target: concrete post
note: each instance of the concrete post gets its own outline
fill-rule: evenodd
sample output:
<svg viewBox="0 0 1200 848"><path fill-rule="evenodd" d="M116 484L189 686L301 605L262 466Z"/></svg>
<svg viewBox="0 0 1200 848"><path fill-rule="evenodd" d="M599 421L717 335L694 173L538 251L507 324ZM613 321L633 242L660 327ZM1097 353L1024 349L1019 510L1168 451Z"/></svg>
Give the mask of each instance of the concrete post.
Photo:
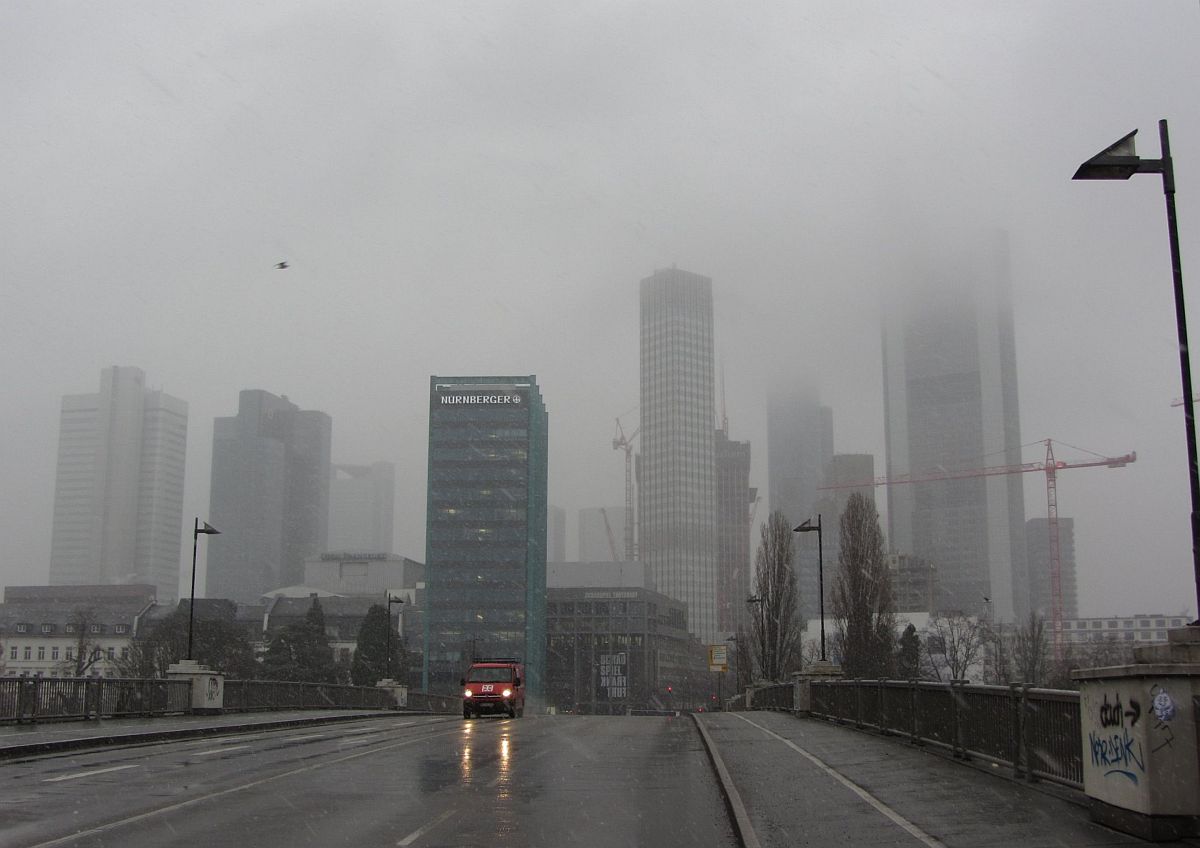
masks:
<svg viewBox="0 0 1200 848"><path fill-rule="evenodd" d="M794 690L793 697L793 703L794 711L799 715L807 715L811 712L812 704L811 686L814 681L833 680L843 677L841 667L827 660L812 663L793 675Z"/></svg>
<svg viewBox="0 0 1200 848"><path fill-rule="evenodd" d="M1113 828L1158 842L1200 835L1200 750L1198 746L1196 704L1200 694L1200 627L1191 626L1169 630L1167 643L1134 648L1135 660L1132 665L1078 670L1072 676L1079 681L1084 784L1092 819Z"/></svg>
<svg viewBox="0 0 1200 848"><path fill-rule="evenodd" d="M185 679L191 682L191 713L196 714L219 714L223 711L224 677L223 672L213 671L193 660L182 660L167 667L167 678L174 680Z"/></svg>
<svg viewBox="0 0 1200 848"><path fill-rule="evenodd" d="M389 690L392 696L394 709L405 709L408 705L408 686L388 677L377 682L376 687Z"/></svg>

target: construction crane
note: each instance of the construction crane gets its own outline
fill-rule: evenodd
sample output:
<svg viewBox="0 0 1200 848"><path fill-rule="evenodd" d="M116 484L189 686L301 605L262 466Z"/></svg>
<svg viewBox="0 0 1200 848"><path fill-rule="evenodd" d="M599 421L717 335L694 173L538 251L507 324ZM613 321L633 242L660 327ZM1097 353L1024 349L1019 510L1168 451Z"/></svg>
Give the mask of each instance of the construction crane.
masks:
<svg viewBox="0 0 1200 848"><path fill-rule="evenodd" d="M622 561L618 551L615 539L608 516L606 508L601 507L600 510L603 520L610 549L614 562Z"/></svg>
<svg viewBox="0 0 1200 848"><path fill-rule="evenodd" d="M640 432L640 426L627 438L618 416L612 444L613 450L625 450L625 518L624 535L625 561L632 561L638 558L635 545L634 520L634 502L632 469L633 441Z"/></svg>
<svg viewBox="0 0 1200 848"><path fill-rule="evenodd" d="M1054 459L1052 439L1045 439L1046 457L1045 461L967 469L926 471L913 474L903 474L892 477L877 477L870 481L819 487L824 490L896 485L1026 473L1040 471L1046 475L1054 657L1057 662L1062 660L1063 652L1062 628L1063 620L1061 577L1061 561L1056 488L1058 472L1067 469L1093 467L1121 468L1136 461L1136 451L1117 457L1099 457L1093 461L1069 462Z"/></svg>

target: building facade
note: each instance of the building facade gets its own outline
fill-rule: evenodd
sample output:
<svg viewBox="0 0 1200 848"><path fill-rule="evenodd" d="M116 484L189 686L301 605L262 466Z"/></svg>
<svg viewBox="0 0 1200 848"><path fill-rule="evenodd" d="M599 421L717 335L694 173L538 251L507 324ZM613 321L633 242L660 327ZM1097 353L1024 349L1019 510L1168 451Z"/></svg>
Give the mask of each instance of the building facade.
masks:
<svg viewBox="0 0 1200 848"><path fill-rule="evenodd" d="M640 395L641 449L638 465L638 557L648 564L657 590L687 604L689 629L704 642L712 643L720 635L717 612L718 563L716 493L714 366L712 286L710 278L678 269L666 269L640 281Z"/></svg>
<svg viewBox="0 0 1200 848"><path fill-rule="evenodd" d="M1033 518L1026 521L1027 556L1029 572L1031 609L1040 616L1048 620L1052 619L1053 608L1050 567L1049 521L1045 518ZM1059 516L1060 580L1064 619L1075 619L1078 615L1078 600L1074 528L1073 518Z"/></svg>
<svg viewBox="0 0 1200 848"><path fill-rule="evenodd" d="M814 387L777 378L769 388L767 408L767 444L768 500L771 511L781 510L793 527L814 515L814 506L819 496L818 487L823 485L825 469L834 456L832 409L820 404L818 392Z"/></svg>
<svg viewBox="0 0 1200 848"><path fill-rule="evenodd" d="M395 500L395 465L389 462L376 462L369 465L334 464L331 470L329 493L329 522L327 546L331 551L391 551L394 546L393 532Z"/></svg>
<svg viewBox="0 0 1200 848"><path fill-rule="evenodd" d="M1168 639L1167 630L1188 625L1188 617L1184 615L1173 616L1158 613L1116 617L1074 618L1063 620L1063 638L1065 643L1089 643L1110 641L1125 642L1164 642Z"/></svg>
<svg viewBox="0 0 1200 848"><path fill-rule="evenodd" d="M209 520L222 534L208 537L207 596L227 598L244 603L255 603L263 593L277 587L298 584L303 580L305 560L326 551L329 515L331 419L325 412L302 410L288 399L260 390L241 391L237 416L215 418Z"/></svg>
<svg viewBox="0 0 1200 848"><path fill-rule="evenodd" d="M426 691L451 692L474 656L519 657L525 664L529 694L539 696L544 675L547 514L547 413L535 376L433 377L430 384L426 580L423 684Z"/></svg>
<svg viewBox="0 0 1200 848"><path fill-rule="evenodd" d="M907 476L927 481L888 487L889 546L931 561L937 568L941 597L947 608L977 615L983 611L984 597L990 598L998 622L1022 618L1029 608L1023 493L1021 475L980 476L970 473L985 466L1021 464L1015 346L1006 243L1001 237L985 245L965 238L938 250L936 262L922 258L913 264L912 281L920 287L888 307L882 333L888 477L893 480ZM928 481L930 476L961 472L960 478Z"/></svg>
<svg viewBox="0 0 1200 848"><path fill-rule="evenodd" d="M61 410L50 565L50 583L57 585L146 583L153 585L160 598L171 600L178 597L188 410L186 402L146 386L145 375L139 368L115 366L103 369L98 393L64 396Z"/></svg>
<svg viewBox="0 0 1200 848"><path fill-rule="evenodd" d="M722 637L737 633L739 627L750 625L746 600L752 593L750 546L750 510L758 491L750 486L751 443L732 441L724 429L715 432L715 454L717 481L717 506L716 517L718 542L717 624Z"/></svg>

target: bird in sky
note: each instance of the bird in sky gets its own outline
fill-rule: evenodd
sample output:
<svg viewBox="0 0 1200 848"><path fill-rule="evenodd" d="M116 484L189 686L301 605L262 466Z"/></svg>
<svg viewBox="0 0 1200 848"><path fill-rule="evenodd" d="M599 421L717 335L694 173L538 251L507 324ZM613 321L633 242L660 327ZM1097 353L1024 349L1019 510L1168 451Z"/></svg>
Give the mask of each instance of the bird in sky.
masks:
<svg viewBox="0 0 1200 848"><path fill-rule="evenodd" d="M286 261L282 261L275 264L274 268L281 270L288 269L290 264Z"/></svg>

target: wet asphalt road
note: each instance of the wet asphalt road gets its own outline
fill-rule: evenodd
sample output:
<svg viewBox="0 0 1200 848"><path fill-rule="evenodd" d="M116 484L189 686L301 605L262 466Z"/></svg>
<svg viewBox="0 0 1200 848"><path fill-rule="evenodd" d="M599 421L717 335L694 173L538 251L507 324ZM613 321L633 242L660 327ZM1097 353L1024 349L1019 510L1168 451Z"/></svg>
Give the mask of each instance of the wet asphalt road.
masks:
<svg viewBox="0 0 1200 848"><path fill-rule="evenodd" d="M0 846L287 846L525 846L732 846L736 844L715 779L691 718L558 716L465 721L409 716L33 758L0 764Z"/></svg>

